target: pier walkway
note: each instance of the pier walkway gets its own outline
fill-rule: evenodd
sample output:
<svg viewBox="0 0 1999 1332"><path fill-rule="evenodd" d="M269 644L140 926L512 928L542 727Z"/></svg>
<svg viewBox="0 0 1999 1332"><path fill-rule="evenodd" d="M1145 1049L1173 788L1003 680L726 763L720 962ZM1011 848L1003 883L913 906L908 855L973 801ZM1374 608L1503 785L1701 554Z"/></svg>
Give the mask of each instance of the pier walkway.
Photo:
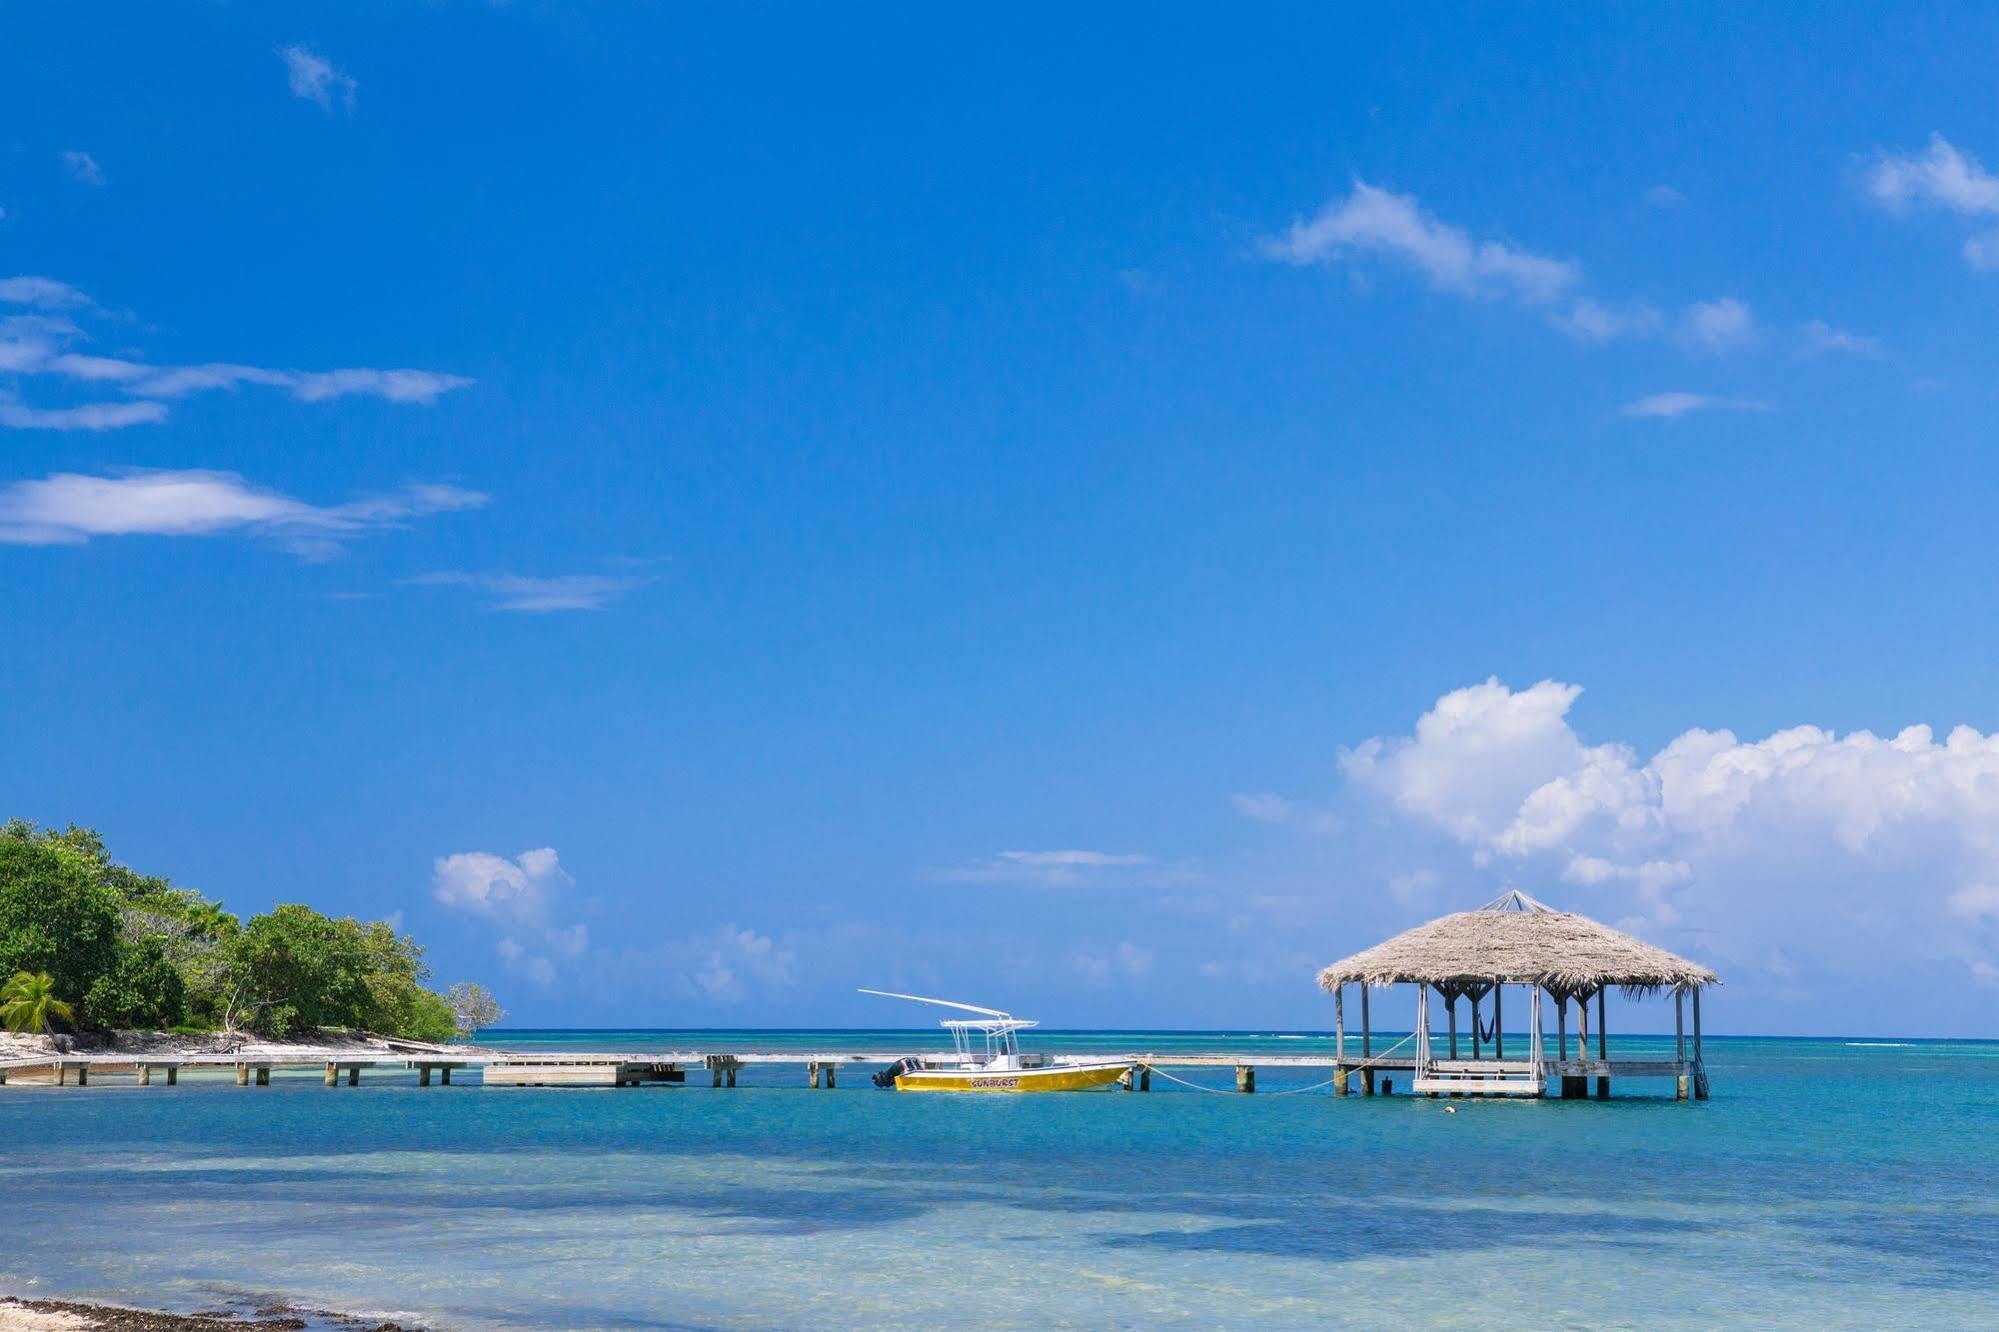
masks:
<svg viewBox="0 0 1999 1332"><path fill-rule="evenodd" d="M322 1058L242 1052L193 1055L149 1055L85 1052L0 1058L0 1083L85 1087L108 1078L145 1085L177 1085L182 1071L223 1078L232 1073L237 1086L269 1086L273 1070L321 1072L326 1087L359 1085L363 1071L416 1075L420 1086L451 1085L453 1071L474 1070L488 1087L623 1087L688 1083L690 1073L706 1074L711 1087L735 1087L741 1068L778 1065L800 1068L809 1088L837 1088L839 1070L887 1067L909 1052L842 1051L720 1052L687 1051L635 1052L501 1051L471 1047L446 1053L330 1051ZM1351 1080L1363 1095L1375 1095L1378 1074L1414 1074L1414 1056L1390 1053L1371 1058L1335 1058L1322 1054L1200 1052L1196 1053L1048 1056L1050 1066L1121 1060L1135 1066L1125 1084L1131 1090L1150 1091L1153 1070L1234 1069L1236 1091L1254 1093L1258 1068L1323 1070L1337 1095L1347 1095ZM1547 1078L1659 1077L1684 1079L1697 1070L1688 1060L1545 1060Z"/></svg>

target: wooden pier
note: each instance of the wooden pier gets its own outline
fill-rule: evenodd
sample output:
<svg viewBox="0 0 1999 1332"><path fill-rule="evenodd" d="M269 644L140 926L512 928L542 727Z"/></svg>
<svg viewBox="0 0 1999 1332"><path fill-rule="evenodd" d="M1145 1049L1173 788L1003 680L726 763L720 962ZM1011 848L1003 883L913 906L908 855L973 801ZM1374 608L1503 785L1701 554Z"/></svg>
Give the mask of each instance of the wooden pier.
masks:
<svg viewBox="0 0 1999 1332"><path fill-rule="evenodd" d="M0 1083L86 1087L111 1083L178 1086L182 1072L242 1087L269 1087L274 1071L300 1075L318 1072L326 1088L360 1086L364 1074L406 1077L414 1072L418 1087L452 1086L454 1071L473 1071L486 1087L615 1088L685 1084L703 1072L710 1088L735 1088L740 1070L764 1065L798 1068L805 1088L837 1090L840 1071L883 1069L906 1055L907 1051L539 1052L469 1049L445 1054L333 1052L314 1057L253 1053L165 1056L81 1052L0 1060ZM1335 1055L1256 1052L1141 1053L1049 1056L1050 1065L1125 1061L1134 1068L1118 1085L1129 1091L1150 1092L1154 1070L1231 1071L1236 1093L1255 1094L1260 1070L1318 1070L1340 1097L1350 1094L1356 1081L1363 1096L1388 1091L1395 1078L1413 1078L1417 1062L1408 1052L1356 1056L1345 1048ZM1678 1095L1685 1100L1701 1071L1696 1059L1549 1059L1542 1069L1549 1087L1561 1086L1563 1096L1579 1095L1590 1078L1606 1090L1609 1078L1653 1077L1678 1079ZM1496 1079L1509 1071L1490 1060L1463 1061L1462 1076L1476 1077L1481 1069Z"/></svg>

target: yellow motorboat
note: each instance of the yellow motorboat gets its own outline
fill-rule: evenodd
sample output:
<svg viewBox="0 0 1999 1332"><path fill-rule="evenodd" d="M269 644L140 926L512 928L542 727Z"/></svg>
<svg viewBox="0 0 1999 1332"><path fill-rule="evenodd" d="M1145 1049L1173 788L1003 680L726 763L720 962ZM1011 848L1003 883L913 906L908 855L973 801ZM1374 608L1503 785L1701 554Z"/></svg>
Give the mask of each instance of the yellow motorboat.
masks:
<svg viewBox="0 0 1999 1332"><path fill-rule="evenodd" d="M876 1085L906 1091L997 1092L1009 1093L1089 1090L1117 1083L1132 1071L1131 1061L1058 1059L1042 1054L1021 1054L1016 1033L1039 1024L996 1010L940 999L865 989L860 992L930 1004L976 1013L978 1018L941 1020L940 1025L953 1036L953 1052L905 1057L873 1076Z"/></svg>

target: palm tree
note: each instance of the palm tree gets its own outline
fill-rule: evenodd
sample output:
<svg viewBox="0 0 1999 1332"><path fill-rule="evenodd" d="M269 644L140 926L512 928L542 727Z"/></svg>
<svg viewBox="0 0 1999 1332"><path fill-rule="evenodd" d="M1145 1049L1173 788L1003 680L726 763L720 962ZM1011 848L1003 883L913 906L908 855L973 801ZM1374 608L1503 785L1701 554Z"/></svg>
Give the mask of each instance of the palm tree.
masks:
<svg viewBox="0 0 1999 1332"><path fill-rule="evenodd" d="M54 983L49 974L19 971L0 987L0 1020L13 1034L51 1034L51 1020L74 1021L73 1007L55 997Z"/></svg>

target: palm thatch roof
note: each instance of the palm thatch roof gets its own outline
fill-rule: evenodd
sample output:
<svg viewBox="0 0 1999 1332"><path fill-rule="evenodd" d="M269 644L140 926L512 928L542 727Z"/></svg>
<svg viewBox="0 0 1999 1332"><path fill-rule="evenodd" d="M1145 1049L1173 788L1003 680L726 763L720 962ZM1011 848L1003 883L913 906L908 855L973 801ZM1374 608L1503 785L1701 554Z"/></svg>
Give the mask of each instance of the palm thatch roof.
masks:
<svg viewBox="0 0 1999 1332"><path fill-rule="evenodd" d="M1522 893L1512 892L1481 909L1451 914L1412 929L1323 969L1317 979L1328 992L1345 983L1381 986L1400 982L1468 986L1487 984L1499 979L1574 993L1612 984L1633 992L1720 983L1713 971L1583 916L1555 910Z"/></svg>

